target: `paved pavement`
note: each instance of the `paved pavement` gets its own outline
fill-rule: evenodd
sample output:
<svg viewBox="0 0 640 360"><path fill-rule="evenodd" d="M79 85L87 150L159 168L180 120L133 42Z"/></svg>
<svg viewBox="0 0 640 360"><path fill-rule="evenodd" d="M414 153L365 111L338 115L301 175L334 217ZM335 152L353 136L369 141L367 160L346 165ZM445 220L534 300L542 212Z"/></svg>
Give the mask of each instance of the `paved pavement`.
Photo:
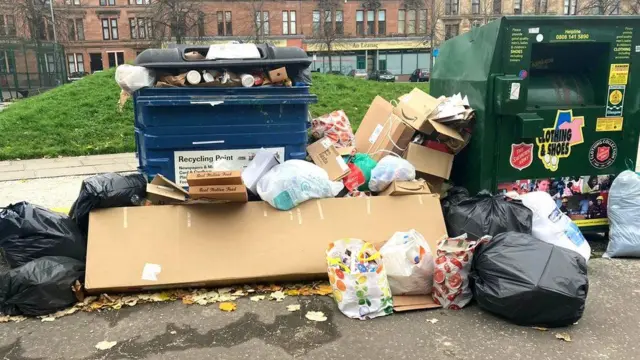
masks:
<svg viewBox="0 0 640 360"><path fill-rule="evenodd" d="M640 276L640 261L595 259L589 262L590 289L584 317L574 326L546 331L512 325L480 310L476 305L457 311L432 310L403 313L367 321L350 320L343 316L329 297L287 297L284 302L238 300L238 310L231 313L222 313L215 304L206 307L185 305L180 302L149 304L98 313L79 313L50 322L30 320L19 323L0 324L0 358L21 360L40 359L279 359L296 357L306 359L447 359L559 359L563 360L614 359L636 359L640 351L640 286L637 281ZM304 319L305 311L323 311L329 319L321 324ZM112 349L100 352L93 346L102 341L118 341ZM569 333L573 342L565 342L555 338L556 333ZM290 313L286 309L286 305L300 303L302 311ZM434 325L427 319L439 319Z"/></svg>
<svg viewBox="0 0 640 360"><path fill-rule="evenodd" d="M102 155L74 157L64 157L52 159L41 159L27 160L5 161L0 162L0 181L20 180L42 178L49 178L65 176L85 175L89 175L106 172L127 172L137 169L138 163L134 153L126 153L124 154Z"/></svg>

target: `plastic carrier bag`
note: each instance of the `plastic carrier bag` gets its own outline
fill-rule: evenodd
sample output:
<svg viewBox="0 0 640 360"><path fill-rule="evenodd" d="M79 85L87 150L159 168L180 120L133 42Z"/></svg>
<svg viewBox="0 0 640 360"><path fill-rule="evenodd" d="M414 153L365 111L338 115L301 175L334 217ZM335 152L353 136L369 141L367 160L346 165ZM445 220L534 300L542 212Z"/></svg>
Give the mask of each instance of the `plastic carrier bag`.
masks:
<svg viewBox="0 0 640 360"><path fill-rule="evenodd" d="M575 251L584 257L588 262L591 252L590 246L575 223L567 216L562 213L558 208L555 202L547 192L537 191L525 194L519 196L523 204L529 208L533 212L532 235L537 239Z"/></svg>
<svg viewBox="0 0 640 360"><path fill-rule="evenodd" d="M21 315L35 316L46 315L66 308L77 302L76 296L71 289L76 280L83 281L85 268L84 262L65 257L42 257L4 273L0 274L0 313L12 316Z"/></svg>
<svg viewBox="0 0 640 360"><path fill-rule="evenodd" d="M608 214L610 230L609 235L609 242L604 257L640 257L640 213L639 209L640 201L640 176L636 173L628 170L623 172L614 180L609 192L608 203Z"/></svg>
<svg viewBox="0 0 640 360"><path fill-rule="evenodd" d="M393 300L385 269L380 258L380 254L371 244L358 239L342 239L329 244L326 252L329 278L333 291L333 296L340 310L345 316L363 320L393 314Z"/></svg>
<svg viewBox="0 0 640 360"><path fill-rule="evenodd" d="M472 277L474 281L473 289L476 302L483 309L498 315L516 324L530 326L534 325L548 327L566 326L573 324L581 318L584 311L588 290L587 265L585 259L574 251L539 240L531 235L512 232L508 232L496 236L488 243L480 247L475 256Z"/></svg>
<svg viewBox="0 0 640 360"><path fill-rule="evenodd" d="M275 208L281 210L290 210L301 203L311 199L315 199L333 197L337 196L344 187L342 182L334 182L330 180L326 171L314 164L301 160L288 160L281 164L275 166L260 179L257 186L257 190L260 197Z"/></svg>
<svg viewBox="0 0 640 360"><path fill-rule="evenodd" d="M397 232L380 248L380 252L387 275L392 294L395 295L411 295L430 294L433 286L434 262L433 256L428 244L422 235L413 229L406 232Z"/></svg>
<svg viewBox="0 0 640 360"><path fill-rule="evenodd" d="M117 67L115 75L115 79L119 86L128 93L131 94L140 89L146 87L150 87L154 85L156 80L156 76L154 71L144 67L124 64Z"/></svg>
<svg viewBox="0 0 640 360"><path fill-rule="evenodd" d="M408 181L415 180L416 174L415 167L405 159L396 156L388 155L381 159L371 172L371 177L369 183L369 189L374 192L380 192L384 190L394 181Z"/></svg>
<svg viewBox="0 0 640 360"><path fill-rule="evenodd" d="M26 202L21 202L9 206L0 212L0 247L3 251L6 259L11 268L16 268L36 259L46 256L63 256L84 261L86 254L86 240L76 223L67 216Z"/></svg>
<svg viewBox="0 0 640 360"><path fill-rule="evenodd" d="M343 110L337 110L319 117L312 120L311 125L311 135L316 141L325 137L329 138L336 148L339 148L355 146L355 137L350 122L348 118Z"/></svg>

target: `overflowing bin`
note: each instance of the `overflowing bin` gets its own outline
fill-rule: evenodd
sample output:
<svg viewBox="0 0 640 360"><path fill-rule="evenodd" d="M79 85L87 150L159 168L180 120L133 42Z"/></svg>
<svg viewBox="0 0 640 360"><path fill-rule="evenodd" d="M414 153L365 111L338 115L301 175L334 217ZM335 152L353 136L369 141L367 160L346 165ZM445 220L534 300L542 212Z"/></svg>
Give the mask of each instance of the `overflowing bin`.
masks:
<svg viewBox="0 0 640 360"><path fill-rule="evenodd" d="M637 59L640 49L640 37L634 29L640 25L640 17L622 16L611 17L591 16L556 17L522 16L507 16L447 41L442 45L431 79L431 92L435 97L460 92L466 94L477 114L477 122L470 145L456 157L452 178L458 184L468 187L472 191L487 190L524 193L532 191L546 191L554 198L560 210L571 217L580 227L607 225L606 208L609 188L616 175L636 163L640 123L635 120L640 109L640 78L634 74L640 71Z"/></svg>
<svg viewBox="0 0 640 360"><path fill-rule="evenodd" d="M189 172L212 169L216 164L231 169L241 169L246 167L259 148L273 149L281 160L303 159L306 155L309 104L317 102L317 97L309 92L309 86L295 86L225 87L192 87L144 88L134 93L135 129L136 146L140 170L150 178L160 174L182 186L187 186L186 177ZM208 46L181 46L170 49L152 49L142 52L136 60L136 64L157 71L202 70L231 69L240 73L256 68L267 69L284 67L293 80L307 68L310 62L304 51L298 48L276 48L270 45L258 45L262 59L186 60L185 54L197 52L206 54Z"/></svg>

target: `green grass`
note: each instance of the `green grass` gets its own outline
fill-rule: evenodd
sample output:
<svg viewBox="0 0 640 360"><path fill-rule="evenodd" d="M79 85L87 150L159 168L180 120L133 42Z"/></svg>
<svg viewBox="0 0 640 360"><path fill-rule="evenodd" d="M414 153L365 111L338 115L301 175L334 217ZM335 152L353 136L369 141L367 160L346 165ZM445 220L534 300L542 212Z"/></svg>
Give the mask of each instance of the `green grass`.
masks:
<svg viewBox="0 0 640 360"><path fill-rule="evenodd" d="M117 111L120 90L114 79L114 69L89 76L81 80L49 91L41 95L19 101L0 112L0 160L88 155L127 152L135 151L133 124L133 111L132 102L128 101L122 112ZM341 109L345 111L355 130L366 112L368 106L376 95L380 95L387 99L394 99L401 95L410 91L415 85L406 83L380 83L339 76L314 74L312 92L318 96L318 103L311 106L312 115L317 116ZM418 84L423 90L428 90L428 84Z"/></svg>

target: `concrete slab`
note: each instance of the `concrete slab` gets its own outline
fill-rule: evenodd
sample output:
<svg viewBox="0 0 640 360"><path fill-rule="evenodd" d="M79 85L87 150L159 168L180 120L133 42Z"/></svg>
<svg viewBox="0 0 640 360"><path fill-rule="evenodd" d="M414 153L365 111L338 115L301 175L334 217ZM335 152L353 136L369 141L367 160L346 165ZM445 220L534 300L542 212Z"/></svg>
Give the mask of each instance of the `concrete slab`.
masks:
<svg viewBox="0 0 640 360"><path fill-rule="evenodd" d="M0 162L0 181L66 176L87 175L108 171L121 172L126 172L137 169L137 161L134 153L127 153L123 154L118 154L72 157L65 157L49 159L16 160ZM136 164L134 167L129 164ZM95 166L99 166L98 170Z"/></svg>
<svg viewBox="0 0 640 360"><path fill-rule="evenodd" d="M0 181L9 181L16 180L31 179L36 177L35 172L36 171L30 170L23 170L19 171L0 171Z"/></svg>
<svg viewBox="0 0 640 360"><path fill-rule="evenodd" d="M85 175L90 175L98 173L95 167L91 166L79 166L77 167L63 168L47 169L37 170L35 173L37 178L46 178L66 176Z"/></svg>
<svg viewBox="0 0 640 360"><path fill-rule="evenodd" d="M44 323L37 320L28 320L21 323L0 324L0 357L8 359L46 359L53 358L76 359L271 359L296 358L325 360L330 359L492 359L637 359L640 340L640 333L636 331L640 318L640 291L636 280L640 275L640 261L595 259L589 262L590 283L588 302L583 318L574 326L546 331L512 325L485 312L474 305L459 311L434 310L403 313L367 321L349 320L339 312L332 299L327 297L288 297L281 303L267 301L253 302L243 298L238 301L238 311L223 314L215 304L205 307L194 305L188 306L178 302L143 305L100 313L81 313ZM317 323L304 319L306 311L322 311L329 317L326 322ZM102 340L118 341L111 350L99 351L94 346ZM570 334L573 342L563 342L554 337L561 332ZM286 310L287 304L301 304L301 311L291 313ZM426 320L439 319L434 325Z"/></svg>

